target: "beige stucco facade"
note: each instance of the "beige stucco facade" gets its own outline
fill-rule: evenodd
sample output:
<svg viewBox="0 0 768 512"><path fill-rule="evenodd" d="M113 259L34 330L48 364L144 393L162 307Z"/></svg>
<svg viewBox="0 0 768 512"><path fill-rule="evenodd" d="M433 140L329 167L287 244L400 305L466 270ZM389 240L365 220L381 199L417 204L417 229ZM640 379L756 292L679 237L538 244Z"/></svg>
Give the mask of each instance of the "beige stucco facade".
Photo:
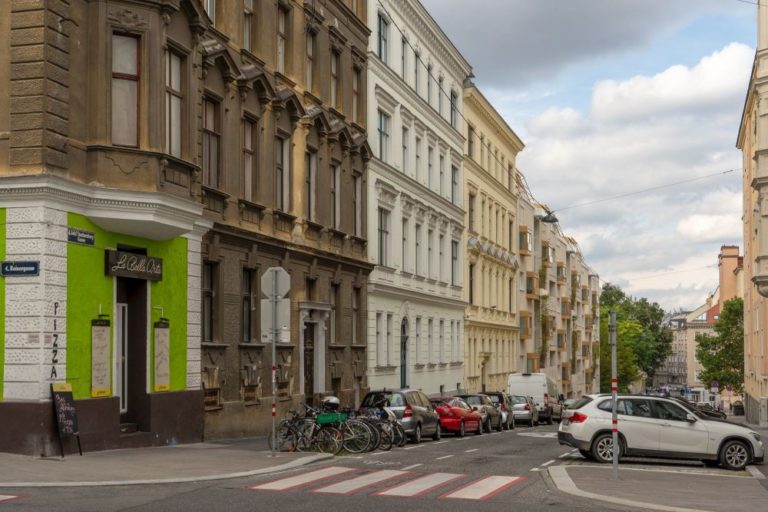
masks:
<svg viewBox="0 0 768 512"><path fill-rule="evenodd" d="M737 141L737 146L743 152L743 198L744 264L745 284L744 288L745 378L744 399L748 421L768 426L768 325L768 200L768 115L768 6L758 5L758 45Z"/></svg>
<svg viewBox="0 0 768 512"><path fill-rule="evenodd" d="M501 116L474 85L464 88L464 112L467 119L467 136L465 146L464 202L467 249L467 263L464 267L465 279L464 299L468 302L466 313L464 362L465 366L464 387L471 392L506 389L507 375L517 368L519 331L518 324L517 272L519 265L516 246L517 232L517 193L515 159L524 146L522 142Z"/></svg>

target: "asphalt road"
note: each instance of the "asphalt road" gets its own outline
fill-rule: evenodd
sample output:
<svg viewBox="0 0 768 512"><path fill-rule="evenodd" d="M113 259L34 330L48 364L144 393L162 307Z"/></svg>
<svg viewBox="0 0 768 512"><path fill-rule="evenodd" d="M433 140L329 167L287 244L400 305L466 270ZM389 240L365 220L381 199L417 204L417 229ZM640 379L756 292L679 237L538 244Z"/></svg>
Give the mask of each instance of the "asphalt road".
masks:
<svg viewBox="0 0 768 512"><path fill-rule="evenodd" d="M469 434L463 439L446 435L438 442L428 440L419 445L410 444L387 452L377 452L356 457L338 457L326 463L308 466L278 474L213 482L165 485L80 488L0 489L0 494L19 495L18 499L0 503L0 512L28 511L95 512L124 511L246 511L271 510L305 512L361 510L392 511L510 511L577 510L602 511L628 509L581 499L556 491L549 478L545 468L578 460L580 456L557 443L555 426L519 427L515 430L477 436Z"/></svg>

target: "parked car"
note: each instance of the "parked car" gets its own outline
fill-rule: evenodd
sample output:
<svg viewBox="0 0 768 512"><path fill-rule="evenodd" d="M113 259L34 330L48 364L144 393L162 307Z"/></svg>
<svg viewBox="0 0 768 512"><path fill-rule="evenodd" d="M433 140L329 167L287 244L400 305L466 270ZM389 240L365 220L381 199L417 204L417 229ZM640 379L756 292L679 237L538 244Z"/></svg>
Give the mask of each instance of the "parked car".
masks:
<svg viewBox="0 0 768 512"><path fill-rule="evenodd" d="M669 398L673 399L687 409L692 411L696 410L711 419L727 420L727 415L723 412L714 409L708 402L702 402L694 404L684 399L670 396Z"/></svg>
<svg viewBox="0 0 768 512"><path fill-rule="evenodd" d="M511 395L513 419L514 422L526 422L530 428L539 424L538 410L532 398L521 395Z"/></svg>
<svg viewBox="0 0 768 512"><path fill-rule="evenodd" d="M533 399L539 414L540 421L545 421L551 425L554 419L560 419L562 408L557 399L558 397L556 384L543 373L511 373L508 377L508 393L511 395L518 395L531 396Z"/></svg>
<svg viewBox="0 0 768 512"><path fill-rule="evenodd" d="M740 470L750 463L761 463L764 459L764 447L759 434L744 426L709 418L696 409L688 409L674 399L641 395L621 395L617 402L620 456L647 456L668 458L701 460L709 465L720 463L727 469ZM584 396L570 409L566 410L558 431L558 443L576 447L583 456L607 463L612 460L611 414L612 400L610 394Z"/></svg>
<svg viewBox="0 0 768 512"><path fill-rule="evenodd" d="M377 407L380 403L385 402L396 415L406 434L414 443L420 443L424 435L431 435L433 440L439 440L441 436L441 428L438 414L426 395L422 391L407 389L383 390L367 392L361 403L361 409L369 409Z"/></svg>
<svg viewBox="0 0 768 512"><path fill-rule="evenodd" d="M571 408L572 405L577 402L577 399L569 398L570 399L565 399L562 404L562 409L566 409Z"/></svg>
<svg viewBox="0 0 768 512"><path fill-rule="evenodd" d="M459 437L464 437L466 432L474 432L478 435L482 434L483 430L481 417L479 412L474 410L466 401L458 397L454 397L446 400L433 400L433 404L436 405L435 409L439 416L441 428L443 432L451 432L455 434Z"/></svg>
<svg viewBox="0 0 768 512"><path fill-rule="evenodd" d="M488 395L484 394L465 394L463 395L456 395L460 398L464 399L472 408L480 413L482 424L486 432L490 432L494 425L497 431L502 431L502 421L500 411L496 408Z"/></svg>
<svg viewBox="0 0 768 512"><path fill-rule="evenodd" d="M502 424L503 428L508 430L514 428L514 421L511 412L511 403L510 396L504 392L485 392L490 398L496 408L500 411L502 419Z"/></svg>

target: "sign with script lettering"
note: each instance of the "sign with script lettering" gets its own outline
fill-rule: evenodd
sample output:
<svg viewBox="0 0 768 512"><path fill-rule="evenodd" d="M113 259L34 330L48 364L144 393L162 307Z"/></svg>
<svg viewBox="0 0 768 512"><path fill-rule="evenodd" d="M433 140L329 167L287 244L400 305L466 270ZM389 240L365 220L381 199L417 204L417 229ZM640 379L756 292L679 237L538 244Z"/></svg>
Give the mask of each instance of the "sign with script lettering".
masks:
<svg viewBox="0 0 768 512"><path fill-rule="evenodd" d="M169 322L165 320L161 320L154 324L154 391L166 391L170 390L170 327Z"/></svg>
<svg viewBox="0 0 768 512"><path fill-rule="evenodd" d="M91 397L102 397L109 396L111 392L110 353L110 321L105 319L99 319L97 320L92 320L91 335L92 340L91 363Z"/></svg>
<svg viewBox="0 0 768 512"><path fill-rule="evenodd" d="M123 251L105 250L105 273L109 275L154 281L162 280L163 264L162 259Z"/></svg>
<svg viewBox="0 0 768 512"><path fill-rule="evenodd" d="M59 435L63 438L79 434L77 416L72 391L71 385L64 383L52 383L52 395L54 407L54 411L58 427Z"/></svg>

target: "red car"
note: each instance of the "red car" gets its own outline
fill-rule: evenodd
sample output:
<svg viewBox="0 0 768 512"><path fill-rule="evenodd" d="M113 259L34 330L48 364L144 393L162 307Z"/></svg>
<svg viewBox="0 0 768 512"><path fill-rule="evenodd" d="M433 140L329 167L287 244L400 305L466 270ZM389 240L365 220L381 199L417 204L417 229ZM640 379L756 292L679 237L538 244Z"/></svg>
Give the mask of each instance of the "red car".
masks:
<svg viewBox="0 0 768 512"><path fill-rule="evenodd" d="M472 409L464 400L458 397L454 397L444 401L438 402L435 409L439 416L441 429L444 432L452 432L460 437L464 437L465 432L474 432L478 435L482 434L482 426L480 414Z"/></svg>

